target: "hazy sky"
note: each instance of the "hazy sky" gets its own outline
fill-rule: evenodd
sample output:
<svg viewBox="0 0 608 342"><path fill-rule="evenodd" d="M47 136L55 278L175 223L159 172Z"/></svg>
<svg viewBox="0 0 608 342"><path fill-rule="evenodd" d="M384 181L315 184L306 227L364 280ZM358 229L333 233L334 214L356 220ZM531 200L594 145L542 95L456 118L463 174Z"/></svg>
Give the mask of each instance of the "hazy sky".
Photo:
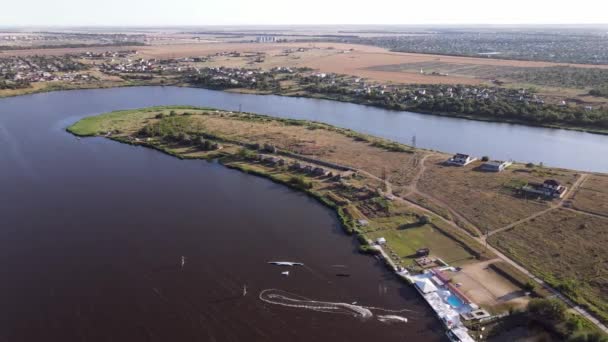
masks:
<svg viewBox="0 0 608 342"><path fill-rule="evenodd" d="M306 0L302 1L282 0L77 0L2 0L0 7L0 26L19 25L198 25L279 24L465 24L514 24L573 23L608 23L608 0L389 0Z"/></svg>

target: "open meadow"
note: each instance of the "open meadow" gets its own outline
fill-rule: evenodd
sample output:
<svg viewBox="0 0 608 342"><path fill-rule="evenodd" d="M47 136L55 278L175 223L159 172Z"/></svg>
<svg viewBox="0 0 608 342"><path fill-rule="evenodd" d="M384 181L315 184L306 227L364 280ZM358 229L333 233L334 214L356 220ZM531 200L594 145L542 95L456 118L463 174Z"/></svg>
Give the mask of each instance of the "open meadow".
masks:
<svg viewBox="0 0 608 342"><path fill-rule="evenodd" d="M493 235L489 239L490 243L561 291L580 303L584 304L604 319L608 318L608 251L606 247L608 243L608 219L595 217L575 212L565 209L558 209L547 213L515 227Z"/></svg>
<svg viewBox="0 0 608 342"><path fill-rule="evenodd" d="M482 232L495 230L546 209L550 206L548 202L528 199L516 195L516 191L518 187L529 182L542 182L548 179L555 179L567 186L572 186L576 178L576 173L568 170L534 167L530 169L521 164L515 164L500 173L485 172L480 169L482 162L478 161L464 167L444 166L445 156L429 158L426 162L426 170L420 179L418 186L419 190L444 203L479 228Z"/></svg>
<svg viewBox="0 0 608 342"><path fill-rule="evenodd" d="M583 182L574 196L572 205L576 209L598 215L604 216L608 218L608 177L597 175L591 175Z"/></svg>

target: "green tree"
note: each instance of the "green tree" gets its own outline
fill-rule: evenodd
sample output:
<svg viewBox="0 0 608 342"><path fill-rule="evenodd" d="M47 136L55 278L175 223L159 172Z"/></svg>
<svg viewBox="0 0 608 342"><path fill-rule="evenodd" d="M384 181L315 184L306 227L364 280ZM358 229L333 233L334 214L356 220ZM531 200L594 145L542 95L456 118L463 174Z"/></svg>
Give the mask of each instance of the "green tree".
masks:
<svg viewBox="0 0 608 342"><path fill-rule="evenodd" d="M530 313L533 317L544 321L555 322L559 322L565 320L566 310L566 305L562 301L553 298L549 299L543 299L532 299L528 304L527 308Z"/></svg>

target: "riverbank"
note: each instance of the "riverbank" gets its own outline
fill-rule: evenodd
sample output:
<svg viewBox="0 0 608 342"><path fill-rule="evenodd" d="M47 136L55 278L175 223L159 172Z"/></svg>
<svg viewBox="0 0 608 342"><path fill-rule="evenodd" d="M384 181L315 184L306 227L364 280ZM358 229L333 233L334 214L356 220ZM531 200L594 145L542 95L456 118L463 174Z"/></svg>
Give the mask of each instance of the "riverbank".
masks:
<svg viewBox="0 0 608 342"><path fill-rule="evenodd" d="M487 117L476 115L469 115L465 114L444 112L417 110L414 113L454 118L483 122L502 123L526 126L533 127L537 127L553 129L559 129L582 132L593 134L608 135L608 129L598 129L586 127L572 126L568 125L552 124L534 123L527 121L506 118L498 119L494 117ZM228 91L246 94L273 95L319 99L370 106L398 112L409 111L402 109L396 109L390 106L380 104L366 101L358 101L354 99L347 100L336 97L320 94L312 94L305 92L300 92L296 94L283 93L276 93L246 89L232 89Z"/></svg>
<svg viewBox="0 0 608 342"><path fill-rule="evenodd" d="M429 245L438 256L456 265L473 264L482 260L498 260L495 255L483 247L482 240L474 234L477 227L495 226L498 231L502 225L517 221L551 206L543 201L524 201L509 193L488 200L487 195L513 177L528 181L542 181L547 176L573 183L576 178L575 172L558 169L529 169L519 163L507 172L492 174L461 168L446 168L436 163L424 166L424 159L443 160L447 155L421 150L320 123L287 119L278 119L246 113L235 113L190 107L158 107L141 110L116 112L96 117L86 118L68 129L73 133L86 136L105 135L115 140L152 147L182 158L219 158L224 165L266 177L306 192L336 210L346 230L361 237L363 251L370 251L369 242L385 236L396 265L407 267L415 265L415 250ZM211 140L223 145L221 150L205 151L195 139ZM341 179L339 166L346 166L358 171L355 177ZM510 304L493 300L488 304L503 310ZM269 152L256 152L267 144L273 145ZM311 170L295 169L289 166L297 163ZM331 163L335 168L317 164L317 160ZM482 212L485 216L475 218L477 212ZM319 167L318 175L310 172ZM460 178L471 184L460 184ZM442 206L446 211L433 210ZM521 273L512 278L521 279ZM596 293L592 286L590 294Z"/></svg>
<svg viewBox="0 0 608 342"><path fill-rule="evenodd" d="M165 77L148 80L110 81L76 84L57 83L49 84L34 84L31 88L11 89L0 90L0 98L58 91L89 89L99 89L144 86L171 86L199 88L244 94L271 95L319 99L370 106L398 112L409 110L380 103L351 97L333 96L328 94L314 93L307 91L275 91L245 88L234 88L226 89L211 87L206 87ZM608 129L586 127L560 124L533 122L503 117L499 119L487 116L423 110L417 109L415 113L485 122L503 123L533 127L568 130L603 135L608 135Z"/></svg>
<svg viewBox="0 0 608 342"><path fill-rule="evenodd" d="M163 82L163 80L156 80L148 81L142 80L136 81L130 80L132 81L126 81L114 82L110 81L86 83L67 83L63 82L51 83L34 83L32 87L27 88L9 89L0 89L0 99L28 95L38 94L59 91L81 90L94 89L122 88L127 87L156 86L181 86L177 83Z"/></svg>

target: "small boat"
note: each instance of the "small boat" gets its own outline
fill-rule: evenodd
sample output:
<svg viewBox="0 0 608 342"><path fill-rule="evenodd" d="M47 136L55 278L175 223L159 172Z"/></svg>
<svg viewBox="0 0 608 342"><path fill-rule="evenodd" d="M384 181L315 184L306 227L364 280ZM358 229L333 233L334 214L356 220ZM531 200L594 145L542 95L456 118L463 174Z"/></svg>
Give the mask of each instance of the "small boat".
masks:
<svg viewBox="0 0 608 342"><path fill-rule="evenodd" d="M350 277L350 274L344 273L337 273L336 276L341 277Z"/></svg>
<svg viewBox="0 0 608 342"><path fill-rule="evenodd" d="M285 276L289 276L290 271L289 273L289 271L285 271L280 273Z"/></svg>
<svg viewBox="0 0 608 342"><path fill-rule="evenodd" d="M296 262L278 261L271 261L267 263L269 264L273 264L279 266L305 266L303 265L305 264Z"/></svg>

